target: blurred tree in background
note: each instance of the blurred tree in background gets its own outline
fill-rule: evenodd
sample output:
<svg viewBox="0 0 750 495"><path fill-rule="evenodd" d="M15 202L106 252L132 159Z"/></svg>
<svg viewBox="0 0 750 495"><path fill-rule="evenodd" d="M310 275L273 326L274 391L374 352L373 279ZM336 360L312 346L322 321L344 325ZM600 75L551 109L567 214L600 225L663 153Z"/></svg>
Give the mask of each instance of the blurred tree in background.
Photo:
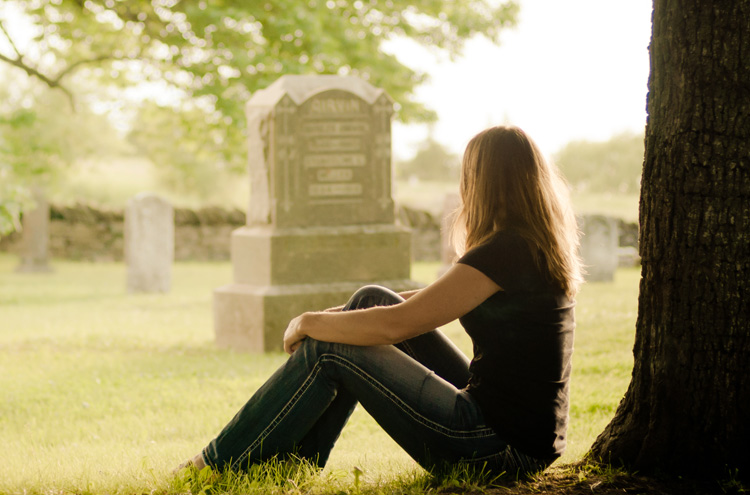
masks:
<svg viewBox="0 0 750 495"><path fill-rule="evenodd" d="M396 174L399 179L409 179L413 177L422 180L426 180L452 182L457 182L460 174L460 158L456 154L451 152L440 143L430 136L421 144L416 154L412 159L400 162L396 164Z"/></svg>
<svg viewBox="0 0 750 495"><path fill-rule="evenodd" d="M458 2L451 0L279 0L257 1L235 0L5 0L0 7L0 61L66 96L77 111L90 102L101 107L114 107L131 120L131 141L159 167L166 168L174 186L189 187L213 169L245 171L243 107L253 91L267 86L283 74L353 74L385 89L396 102L396 117L403 121L430 121L435 113L413 100L413 89L427 79L427 75L402 65L394 55L382 51L382 43L395 37L406 37L428 46L447 51L452 56L460 54L465 40L480 34L497 43L502 29L514 24L519 7L513 1L469 0ZM80 87L93 83L100 88L89 102L80 99ZM122 105L124 91L130 91L131 99L143 104ZM19 33L19 25L27 26L30 36Z"/></svg>
<svg viewBox="0 0 750 495"><path fill-rule="evenodd" d="M28 189L28 185L47 186L68 170L75 160L105 153L116 147L119 141L116 133L105 116L93 113L86 105L74 113L62 93L49 91L37 84L20 82L14 78L0 78L0 235L18 228L19 215L23 209L33 206Z"/></svg>
<svg viewBox="0 0 750 495"><path fill-rule="evenodd" d="M641 174L644 156L644 135L630 132L626 132L614 136L607 141L601 142L594 142L583 140L570 142L561 149L554 157L556 162L563 172L571 185L576 191L583 192L589 191L619 193L635 193L639 191Z"/></svg>

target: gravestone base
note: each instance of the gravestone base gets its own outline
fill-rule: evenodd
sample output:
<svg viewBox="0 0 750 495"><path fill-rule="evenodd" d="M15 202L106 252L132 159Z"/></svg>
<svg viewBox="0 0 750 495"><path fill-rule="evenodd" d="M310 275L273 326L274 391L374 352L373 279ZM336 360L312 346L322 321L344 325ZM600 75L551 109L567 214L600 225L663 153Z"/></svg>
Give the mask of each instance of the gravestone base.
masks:
<svg viewBox="0 0 750 495"><path fill-rule="evenodd" d="M290 320L307 311L318 311L331 307L345 304L354 292L364 285L372 283L385 286L396 291L410 290L417 287L414 281L401 279L376 282L350 282L269 286L256 286L236 283L217 288L214 292L214 327L217 346L252 352L275 352L283 350L283 334Z"/></svg>
<svg viewBox="0 0 750 495"><path fill-rule="evenodd" d="M391 224L329 227L294 228L281 229L268 226L242 227L233 231L231 239L231 255L234 282L258 286L317 284L379 280L409 279L410 273L411 234L407 229Z"/></svg>
<svg viewBox="0 0 750 495"><path fill-rule="evenodd" d="M276 228L269 226L242 227L232 232L231 249L234 283L216 289L214 293L214 324L216 341L219 346L259 352L281 350L283 332L291 319L306 311L317 311L344 304L354 292L362 286L375 283L399 291L417 288L418 284L410 280L410 249L411 237L409 231L393 224L303 228Z"/></svg>

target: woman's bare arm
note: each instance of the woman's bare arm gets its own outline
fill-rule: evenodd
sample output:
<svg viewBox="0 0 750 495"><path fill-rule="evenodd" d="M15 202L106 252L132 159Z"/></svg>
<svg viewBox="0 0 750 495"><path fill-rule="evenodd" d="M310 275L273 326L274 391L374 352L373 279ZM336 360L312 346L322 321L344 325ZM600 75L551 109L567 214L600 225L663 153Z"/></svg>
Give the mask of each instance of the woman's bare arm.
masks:
<svg viewBox="0 0 750 495"><path fill-rule="evenodd" d="M399 295L405 299L408 299L420 292L423 289L414 289L416 290L404 291L399 293Z"/></svg>
<svg viewBox="0 0 750 495"><path fill-rule="evenodd" d="M291 321L284 335L284 347L287 352L292 353L302 340L308 336L324 341L361 345L393 344L424 333L464 315L501 288L481 272L467 265L457 264L438 280L426 288L416 291L409 291L407 300L399 304L351 311L304 313Z"/></svg>
<svg viewBox="0 0 750 495"><path fill-rule="evenodd" d="M422 289L416 289L413 290L401 292L398 294L405 299L408 299L420 291ZM323 312L338 312L342 311L345 305L338 305L340 306L333 307L323 310Z"/></svg>

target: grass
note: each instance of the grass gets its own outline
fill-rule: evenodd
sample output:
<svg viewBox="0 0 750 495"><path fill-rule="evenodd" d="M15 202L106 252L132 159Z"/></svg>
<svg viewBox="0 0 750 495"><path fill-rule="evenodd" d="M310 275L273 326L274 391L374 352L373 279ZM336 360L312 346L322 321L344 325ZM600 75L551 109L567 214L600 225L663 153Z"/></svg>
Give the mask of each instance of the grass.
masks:
<svg viewBox="0 0 750 495"><path fill-rule="evenodd" d="M167 294L128 294L125 289L125 265L118 263L89 264L55 260L52 274L15 274L16 257L0 254L0 432L5 454L0 470L0 494L117 493L198 493L214 481L206 477L198 488L193 481L170 477L170 469L203 447L259 385L286 358L282 354L256 355L217 349L213 344L211 290L231 280L230 263L176 263L173 270L173 289ZM638 270L619 270L614 283L588 284L579 296L569 447L560 464L578 460L609 420L628 383L632 364L632 344L637 302ZM425 492L434 488L427 476L387 437L364 411L358 409L341 437L323 474L312 476L296 473L275 492ZM251 480L223 480L221 492L252 493ZM416 264L412 277L427 283L436 276L438 264ZM443 329L470 355L470 342L456 322ZM450 483L461 483L461 476L455 476ZM261 483L260 492L272 490ZM364 472L355 476L355 466Z"/></svg>

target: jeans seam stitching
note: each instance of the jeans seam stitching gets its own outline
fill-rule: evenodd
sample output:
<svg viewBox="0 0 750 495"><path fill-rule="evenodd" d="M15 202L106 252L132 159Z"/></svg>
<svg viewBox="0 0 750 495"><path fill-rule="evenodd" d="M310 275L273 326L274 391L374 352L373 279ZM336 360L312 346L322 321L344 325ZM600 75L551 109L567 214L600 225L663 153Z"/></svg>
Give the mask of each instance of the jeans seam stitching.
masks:
<svg viewBox="0 0 750 495"><path fill-rule="evenodd" d="M409 415L419 423L437 433L453 438L464 439L477 438L484 438L492 436L497 434L490 428L483 428L463 433L465 431L454 430L438 424L438 423L423 416L415 411L401 399L382 384L353 363L342 357L334 354L325 354L321 356L321 360L341 361L347 367L365 379L371 382L379 392L387 398L404 412Z"/></svg>
<svg viewBox="0 0 750 495"><path fill-rule="evenodd" d="M263 431L258 436L236 461L232 462L231 468L243 462L254 449L268 437L294 406L301 398L304 394L312 385L320 370L319 361L313 368L306 379L291 398Z"/></svg>

